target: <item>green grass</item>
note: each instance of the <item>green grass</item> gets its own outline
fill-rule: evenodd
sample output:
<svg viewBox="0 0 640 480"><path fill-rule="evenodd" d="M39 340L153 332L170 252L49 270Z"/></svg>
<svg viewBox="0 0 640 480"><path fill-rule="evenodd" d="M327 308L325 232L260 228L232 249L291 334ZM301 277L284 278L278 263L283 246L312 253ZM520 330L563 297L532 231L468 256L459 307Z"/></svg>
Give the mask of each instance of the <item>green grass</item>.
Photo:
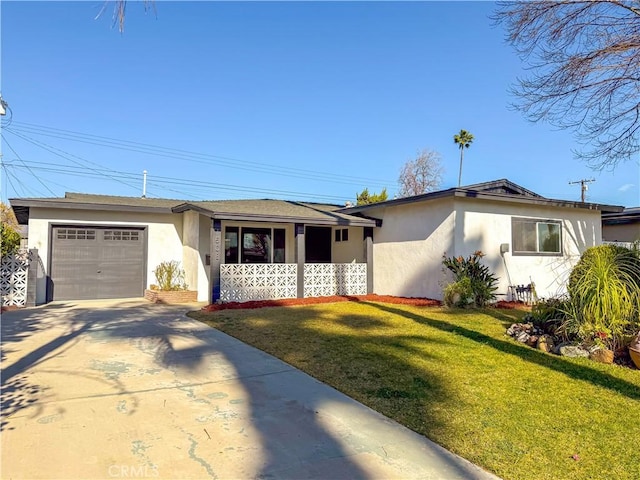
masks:
<svg viewBox="0 0 640 480"><path fill-rule="evenodd" d="M547 354L516 343L504 334L505 328L522 317L524 312L488 309L480 311L454 310L373 303L342 303L250 310L226 310L212 313L192 312L191 316L276 356L505 479L640 479L640 372L612 365L603 365L584 359L570 359Z"/></svg>

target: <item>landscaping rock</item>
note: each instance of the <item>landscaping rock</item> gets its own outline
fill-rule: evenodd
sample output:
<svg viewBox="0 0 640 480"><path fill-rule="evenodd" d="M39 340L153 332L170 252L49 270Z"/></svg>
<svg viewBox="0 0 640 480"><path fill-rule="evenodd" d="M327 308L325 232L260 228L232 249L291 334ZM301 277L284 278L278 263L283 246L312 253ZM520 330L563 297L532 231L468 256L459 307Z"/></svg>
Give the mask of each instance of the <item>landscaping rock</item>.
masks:
<svg viewBox="0 0 640 480"><path fill-rule="evenodd" d="M563 344L558 349L560 355L565 356L572 358L582 357L587 358L589 357L589 351L577 345L571 345Z"/></svg>
<svg viewBox="0 0 640 480"><path fill-rule="evenodd" d="M516 335L517 334L515 333L520 331L518 324L512 324L506 331L507 335L512 336L512 337Z"/></svg>
<svg viewBox="0 0 640 480"><path fill-rule="evenodd" d="M542 335L538 338L537 347L540 350L545 352L549 352L553 351L554 347L554 342L553 337L547 334L543 334L545 335Z"/></svg>
<svg viewBox="0 0 640 480"><path fill-rule="evenodd" d="M520 323L516 324L512 324L506 331L507 335L511 336L516 339L517 342L524 343L535 348L537 344L539 337L543 332L541 330L530 323Z"/></svg>
<svg viewBox="0 0 640 480"><path fill-rule="evenodd" d="M606 349L596 349L590 353L589 357L590 359L601 363L612 364L614 360L614 355L613 351Z"/></svg>

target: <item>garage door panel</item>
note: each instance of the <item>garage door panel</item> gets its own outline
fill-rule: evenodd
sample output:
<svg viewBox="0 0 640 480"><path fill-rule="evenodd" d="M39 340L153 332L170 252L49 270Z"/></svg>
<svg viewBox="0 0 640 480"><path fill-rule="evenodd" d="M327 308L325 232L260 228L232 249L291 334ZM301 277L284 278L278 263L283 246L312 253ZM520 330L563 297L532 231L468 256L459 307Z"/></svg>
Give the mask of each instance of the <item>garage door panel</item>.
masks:
<svg viewBox="0 0 640 480"><path fill-rule="evenodd" d="M52 260L51 274L54 300L70 300L131 297L142 296L144 287L145 253L145 230L141 229L109 227L105 228L93 227L53 227Z"/></svg>

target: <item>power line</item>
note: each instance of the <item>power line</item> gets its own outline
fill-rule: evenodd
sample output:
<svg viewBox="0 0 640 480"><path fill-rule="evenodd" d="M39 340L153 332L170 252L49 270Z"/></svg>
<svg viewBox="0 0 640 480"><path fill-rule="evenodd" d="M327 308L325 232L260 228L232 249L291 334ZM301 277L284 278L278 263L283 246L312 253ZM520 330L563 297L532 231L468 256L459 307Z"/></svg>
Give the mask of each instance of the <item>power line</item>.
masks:
<svg viewBox="0 0 640 480"><path fill-rule="evenodd" d="M101 146L129 151L204 164L213 164L241 170L252 171L296 178L303 178L326 182L357 185L382 186L388 186L389 182L381 180L323 172L292 167L285 167L267 163L243 160L224 156L201 153L137 142L60 129L21 122L13 122L11 129L13 133L17 130L28 133Z"/></svg>
<svg viewBox="0 0 640 480"><path fill-rule="evenodd" d="M16 194L18 194L18 190L15 186L11 180L12 177L22 188L22 192L29 193L30 191L35 193L39 195L43 194L36 189L28 188L19 178L17 175L12 175L7 168L7 166L3 164L2 167L5 173L7 180L11 186L11 187Z"/></svg>
<svg viewBox="0 0 640 480"><path fill-rule="evenodd" d="M75 157L87 165L95 165L100 167L104 167L101 165L65 151L34 139L25 135L20 134L7 129L12 134L18 137L59 157L70 161L80 166L79 162L69 157ZM126 186L133 188L137 190L138 187L129 183L113 178L115 180ZM115 172L114 170L106 168L105 170ZM105 176L109 177L108 173L104 173ZM89 166L85 168L94 169Z"/></svg>
<svg viewBox="0 0 640 480"><path fill-rule="evenodd" d="M11 145L7 140L3 133L2 133L1 137L5 142L10 149L16 156L25 166L39 183L43 185L47 191L48 191L54 196L56 195L36 174L28 167L20 157L18 153L15 151Z"/></svg>
<svg viewBox="0 0 640 480"><path fill-rule="evenodd" d="M199 180L152 175L148 175L149 183L161 188L169 189L165 186L180 187L189 187L190 190L209 191L221 190L258 193L299 198L303 196L309 196L343 202L344 196L319 195L308 192L287 191L274 189L267 189L228 184L223 184ZM92 178L99 178L105 175L101 169L91 169L87 171L83 168L63 164L47 162L29 161L32 169L45 172ZM117 171L109 169L109 178L116 180L130 180L140 178L138 173ZM5 161L6 167L19 168L29 168L22 159L23 165L10 161Z"/></svg>

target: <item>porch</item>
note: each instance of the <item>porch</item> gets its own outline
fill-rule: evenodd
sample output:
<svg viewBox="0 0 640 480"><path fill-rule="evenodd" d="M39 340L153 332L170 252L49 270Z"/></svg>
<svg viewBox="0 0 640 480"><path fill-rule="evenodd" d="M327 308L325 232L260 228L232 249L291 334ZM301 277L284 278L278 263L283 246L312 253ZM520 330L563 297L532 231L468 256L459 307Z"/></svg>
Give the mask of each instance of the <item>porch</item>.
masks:
<svg viewBox="0 0 640 480"><path fill-rule="evenodd" d="M202 294L205 269L210 303L343 295L362 295L373 292L373 231L381 222L375 219L348 215L337 212L340 206L271 200L200 202L196 205L184 204L174 208L174 213L183 213L183 263L185 267L186 280L189 285L199 285L198 289Z"/></svg>
<svg viewBox="0 0 640 480"><path fill-rule="evenodd" d="M369 227L350 228L299 224L282 225L268 224L261 228L256 228L249 223L239 226L226 222L213 220L211 256L212 302L237 302L291 298L301 298L338 295L364 295L373 291L372 266L372 241L373 229ZM339 255L335 241L338 237L347 238L350 230L351 256ZM360 235L358 240L353 233L357 231ZM290 227L292 236L286 235Z"/></svg>

